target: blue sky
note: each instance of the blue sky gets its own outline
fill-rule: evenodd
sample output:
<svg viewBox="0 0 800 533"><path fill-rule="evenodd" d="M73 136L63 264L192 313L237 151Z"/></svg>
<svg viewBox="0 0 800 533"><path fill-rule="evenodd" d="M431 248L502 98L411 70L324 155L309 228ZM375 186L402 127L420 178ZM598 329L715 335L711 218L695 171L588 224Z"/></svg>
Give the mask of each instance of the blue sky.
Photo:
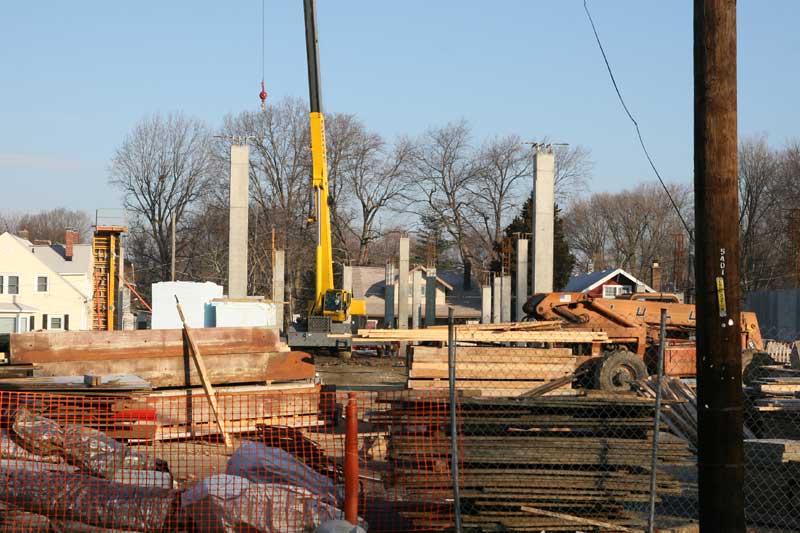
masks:
<svg viewBox="0 0 800 533"><path fill-rule="evenodd" d="M59 206L86 209L120 206L119 194L106 183L109 160L126 133L140 118L154 112L182 111L217 126L226 114L257 108L260 78L261 0L233 2L190 0L123 2L94 1L50 2L8 2L0 13L0 183L4 184L0 209L34 210ZM356 0L317 0L325 110L356 114L371 128L387 136L420 133L429 127L464 118L472 124L476 137L515 133L530 139L547 138L589 147L596 162L592 190L617 190L654 179L615 96L579 0L546 1L408 0L401 2ZM591 0L589 4L626 100L640 123L652 154L663 175L671 181L690 181L692 169L692 1ZM795 0L739 0L739 135L766 133L776 146L800 134L800 108L795 101L800 79L800 4ZM302 0L266 0L266 85L271 98L307 95Z"/></svg>

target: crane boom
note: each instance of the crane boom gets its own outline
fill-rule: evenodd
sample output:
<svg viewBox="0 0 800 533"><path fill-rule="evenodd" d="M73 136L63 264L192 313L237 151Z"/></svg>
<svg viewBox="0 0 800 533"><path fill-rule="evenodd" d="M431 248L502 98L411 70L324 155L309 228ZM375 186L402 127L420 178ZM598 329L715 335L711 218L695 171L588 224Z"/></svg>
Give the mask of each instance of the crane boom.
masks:
<svg viewBox="0 0 800 533"><path fill-rule="evenodd" d="M319 63L315 0L304 0L304 5L310 109L310 126L312 165L313 174L312 181L316 231L316 269L315 298L311 314L323 315L324 298L327 291L334 289L332 248L329 207L328 202L328 175L324 117L322 111L320 74Z"/></svg>

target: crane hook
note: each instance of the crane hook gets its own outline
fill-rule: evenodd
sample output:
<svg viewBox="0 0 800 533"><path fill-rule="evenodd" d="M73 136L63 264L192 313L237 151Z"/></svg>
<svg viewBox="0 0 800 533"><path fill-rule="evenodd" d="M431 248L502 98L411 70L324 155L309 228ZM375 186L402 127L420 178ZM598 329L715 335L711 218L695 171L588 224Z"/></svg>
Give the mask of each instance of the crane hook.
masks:
<svg viewBox="0 0 800 533"><path fill-rule="evenodd" d="M262 79L261 86L261 92L259 93L259 97L261 101L261 109L264 110L266 109L266 100L268 95L265 89L264 85L264 81Z"/></svg>

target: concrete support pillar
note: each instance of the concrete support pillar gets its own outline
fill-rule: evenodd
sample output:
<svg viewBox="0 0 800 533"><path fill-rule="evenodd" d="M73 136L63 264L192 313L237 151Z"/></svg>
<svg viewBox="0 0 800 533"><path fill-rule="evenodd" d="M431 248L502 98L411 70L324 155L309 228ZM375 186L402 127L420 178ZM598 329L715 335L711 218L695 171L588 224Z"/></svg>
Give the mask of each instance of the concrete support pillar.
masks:
<svg viewBox="0 0 800 533"><path fill-rule="evenodd" d="M274 250L273 268L272 291L272 299L276 306L276 323L279 330L284 330L284 309L285 291L284 287L285 279L284 269L285 259L285 254L284 250Z"/></svg>
<svg viewBox="0 0 800 533"><path fill-rule="evenodd" d="M428 268L426 274L426 280L425 285L426 289L425 308L425 326L433 326L436 322L436 289L437 285L435 268Z"/></svg>
<svg viewBox="0 0 800 533"><path fill-rule="evenodd" d="M394 265L390 263L387 263L385 273L385 292L384 296L385 302L385 308L384 312L385 326L390 329L394 328L395 307L394 290L395 273Z"/></svg>
<svg viewBox="0 0 800 533"><path fill-rule="evenodd" d="M497 323L501 322L501 314L502 288L501 286L502 280L500 276L495 276L493 279L492 302L492 323Z"/></svg>
<svg viewBox="0 0 800 533"><path fill-rule="evenodd" d="M514 320L521 321L525 315L523 310L523 306L526 302L528 297L528 293L527 289L528 285L528 239L518 239L517 244L517 258L516 281L516 300Z"/></svg>
<svg viewBox="0 0 800 533"><path fill-rule="evenodd" d="M419 270L415 270L412 274L412 307L411 311L412 315L412 329L418 329L421 324L422 296L423 286L422 274Z"/></svg>
<svg viewBox="0 0 800 533"><path fill-rule="evenodd" d="M352 294L352 266L343 266L342 281L342 289Z"/></svg>
<svg viewBox="0 0 800 533"><path fill-rule="evenodd" d="M511 296L512 292L511 287L511 275L506 275L501 277L501 322L511 322L511 313L512 305Z"/></svg>
<svg viewBox="0 0 800 533"><path fill-rule="evenodd" d="M230 186L229 262L228 273L228 298L242 298L247 296L248 226L249 145L243 145L231 144Z"/></svg>
<svg viewBox="0 0 800 533"><path fill-rule="evenodd" d="M484 285L481 289L481 324L488 324L492 322L492 287L488 285Z"/></svg>
<svg viewBox="0 0 800 533"><path fill-rule="evenodd" d="M408 329L409 307L409 237L401 237L399 241L399 246L398 295L398 329Z"/></svg>
<svg viewBox="0 0 800 533"><path fill-rule="evenodd" d="M554 210L555 201L554 194L554 174L555 156L551 146L535 146L534 161L535 176L534 174L532 228L533 248L532 282L531 287L532 293L553 292Z"/></svg>

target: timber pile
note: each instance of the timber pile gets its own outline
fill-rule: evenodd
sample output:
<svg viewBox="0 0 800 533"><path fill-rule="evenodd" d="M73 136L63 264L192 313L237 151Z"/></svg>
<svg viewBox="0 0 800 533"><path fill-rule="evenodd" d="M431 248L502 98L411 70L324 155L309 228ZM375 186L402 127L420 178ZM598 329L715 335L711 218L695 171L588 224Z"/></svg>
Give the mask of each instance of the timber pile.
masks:
<svg viewBox="0 0 800 533"><path fill-rule="evenodd" d="M559 321L541 322L506 323L479 325L456 325L456 341L461 342L500 343L521 342L564 343L609 343L608 333L583 329L562 329ZM388 342L416 341L423 342L440 342L446 344L448 340L448 330L444 327L431 327L423 329L359 329L356 340L368 340Z"/></svg>
<svg viewBox="0 0 800 533"><path fill-rule="evenodd" d="M648 496L654 401L633 396L597 397L588 395L579 397L547 397L516 399L461 398L459 415L462 513L464 526L509 531L596 529L591 524L604 523L620 526L637 523L638 518L627 510L628 505L646 503ZM437 394L412 391L404 395L384 393L380 398L391 406L381 422L389 428L388 459L393 467L393 481L410 505L402 514L413 522L416 528L445 528L450 524L442 515L442 509L453 496L450 466L450 438L448 428L448 402L443 391ZM684 440L664 431L661 436L658 461L661 466L690 465L692 454ZM681 494L681 484L661 471L658 477L658 496Z"/></svg>
<svg viewBox="0 0 800 533"><path fill-rule="evenodd" d="M555 348L551 349L489 346L485 347L458 347L456 361L456 389L476 392L483 396L517 396L551 381L574 374L576 367L576 360L569 348ZM447 348L415 346L413 350L408 382L408 389L431 390L448 389L448 359ZM571 381L555 389L552 393L569 393L571 389Z"/></svg>
<svg viewBox="0 0 800 533"><path fill-rule="evenodd" d="M11 334L11 358L18 369L28 365L33 371L35 378L0 379L0 390L51 392L59 395L39 394L8 395L14 402L21 401L38 413L64 423L77 423L103 431L115 438L145 440L162 440L219 434L204 391L192 389L201 384L183 330L105 331L46 332ZM219 403L230 433L255 431L258 425L283 425L293 427L319 426L319 386L315 384L315 367L308 353L288 351L271 329L248 328L208 328L192 330L193 337L206 363L208 380L220 393ZM82 383L83 378L92 376L98 380ZM125 373L126 379L111 375Z"/></svg>
<svg viewBox="0 0 800 533"><path fill-rule="evenodd" d="M800 441L781 439L759 439L757 440L745 440L744 445L746 469L745 474L745 511L748 523L756 523L783 528L800 528L800 488L797 483L800 473Z"/></svg>
<svg viewBox="0 0 800 533"><path fill-rule="evenodd" d="M155 388L188 387L201 384L189 354L183 330L106 331L33 332L11 335L11 361L15 364L35 364L35 375L40 377L88 375L125 374L136 375L149 382ZM279 340L276 333L270 329L244 327L240 328L201 328L192 331L209 371L207 376L213 385L223 384L312 380L316 372L309 356L300 352L290 352Z"/></svg>
<svg viewBox="0 0 800 533"><path fill-rule="evenodd" d="M753 421L754 427L761 437L769 439L800 439L800 370L776 366L762 366L760 376L745 389L749 402L750 409L748 418Z"/></svg>

